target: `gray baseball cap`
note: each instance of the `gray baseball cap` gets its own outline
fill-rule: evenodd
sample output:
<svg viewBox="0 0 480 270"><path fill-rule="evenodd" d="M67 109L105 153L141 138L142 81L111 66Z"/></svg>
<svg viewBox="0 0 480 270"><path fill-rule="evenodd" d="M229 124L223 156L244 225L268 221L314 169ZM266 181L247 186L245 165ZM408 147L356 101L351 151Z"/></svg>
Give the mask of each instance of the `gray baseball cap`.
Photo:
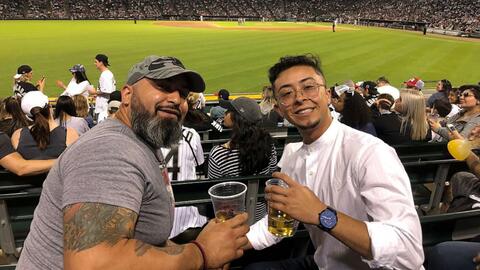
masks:
<svg viewBox="0 0 480 270"><path fill-rule="evenodd" d="M256 101L250 98L244 97L240 97L233 100L229 102L228 110L232 110L236 112L243 118L248 122L253 123L255 123L261 120L263 116L261 112L260 108Z"/></svg>
<svg viewBox="0 0 480 270"><path fill-rule="evenodd" d="M127 78L127 84L132 85L143 78L156 79L167 79L184 73L188 79L188 87L191 92L203 92L205 89L205 83L202 77L195 71L185 69L184 65L176 57L150 55L141 62L136 64L129 70Z"/></svg>

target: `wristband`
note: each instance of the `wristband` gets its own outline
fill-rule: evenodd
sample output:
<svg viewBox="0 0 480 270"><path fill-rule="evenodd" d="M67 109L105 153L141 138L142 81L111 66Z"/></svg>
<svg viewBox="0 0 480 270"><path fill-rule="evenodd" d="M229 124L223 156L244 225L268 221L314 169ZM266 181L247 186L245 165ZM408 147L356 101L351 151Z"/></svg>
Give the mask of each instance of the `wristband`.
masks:
<svg viewBox="0 0 480 270"><path fill-rule="evenodd" d="M199 244L196 240L192 240L194 241L189 242L195 245L200 251L202 256L203 262L203 268L201 269L206 270L208 269L207 261L207 258L204 250L200 243Z"/></svg>

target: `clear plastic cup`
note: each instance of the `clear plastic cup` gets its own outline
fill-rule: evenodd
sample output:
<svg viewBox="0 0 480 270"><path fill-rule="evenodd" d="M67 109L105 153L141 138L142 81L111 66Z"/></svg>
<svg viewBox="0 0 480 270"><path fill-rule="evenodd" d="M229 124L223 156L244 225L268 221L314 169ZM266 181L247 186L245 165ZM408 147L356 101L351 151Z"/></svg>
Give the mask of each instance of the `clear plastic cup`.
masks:
<svg viewBox="0 0 480 270"><path fill-rule="evenodd" d="M275 210L268 205L268 231L274 235L278 237L290 237L294 235L297 229L298 225L298 221L294 219L285 213L279 210ZM279 186L283 188L289 188L288 184L287 184L282 180L277 178L273 178L266 181L266 186L274 185Z"/></svg>
<svg viewBox="0 0 480 270"><path fill-rule="evenodd" d="M247 189L246 185L240 182L224 182L215 185L211 187L208 191L211 198L215 214L216 219L221 222L223 222L233 217L238 214L245 212L245 198Z"/></svg>

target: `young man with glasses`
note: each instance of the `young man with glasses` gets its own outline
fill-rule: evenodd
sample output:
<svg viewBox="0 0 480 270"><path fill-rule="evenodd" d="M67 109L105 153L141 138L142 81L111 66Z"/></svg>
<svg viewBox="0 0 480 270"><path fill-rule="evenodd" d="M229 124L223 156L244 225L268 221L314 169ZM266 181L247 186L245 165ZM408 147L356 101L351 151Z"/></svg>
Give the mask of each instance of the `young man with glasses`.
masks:
<svg viewBox="0 0 480 270"><path fill-rule="evenodd" d="M283 57L269 70L269 77L277 102L276 109L280 114L297 127L303 138L303 142L290 144L286 146L279 166L283 172L272 175L285 181L290 188L266 187L266 197L272 208L283 211L287 214L305 224L316 250L314 256L283 261L254 264L245 269L364 269L375 268L398 269L422 269L423 255L421 229L418 216L414 207L412 194L408 177L394 150L377 138L351 128L332 119L328 107L330 97L318 59L309 55ZM266 217L252 226L247 236L249 240L248 248L262 249L272 245L281 240L268 232L268 218Z"/></svg>

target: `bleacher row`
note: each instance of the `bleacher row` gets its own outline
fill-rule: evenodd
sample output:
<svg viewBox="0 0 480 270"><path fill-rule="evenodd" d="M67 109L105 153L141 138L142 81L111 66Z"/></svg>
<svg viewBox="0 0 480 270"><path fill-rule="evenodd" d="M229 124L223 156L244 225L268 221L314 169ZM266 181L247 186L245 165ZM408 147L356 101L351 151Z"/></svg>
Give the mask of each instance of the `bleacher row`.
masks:
<svg viewBox="0 0 480 270"><path fill-rule="evenodd" d="M455 172L467 170L466 163L454 160L448 152L445 144L421 143L422 144L400 145L394 147L409 176L412 188L413 197L422 226L424 247L428 247L444 241L468 239L480 234L480 210L476 210L454 213L438 213L446 182ZM0 171L0 246L7 260L0 265L0 269L14 269L18 256L18 247L22 246L23 242L29 231L29 227L33 217L33 212L41 194L41 187L46 175L40 175L28 177L19 177L7 171ZM239 181L245 183L248 187L246 202L246 209L249 214L249 222L253 223L256 202L264 197L264 190L265 182L270 176L248 176L250 177L192 180L172 182L177 207L193 205L207 210L206 214L210 217L214 216L210 198L207 191L214 184L226 181ZM297 256L312 251L307 231L300 229L294 237L286 239L278 245L260 252L250 251L240 260L231 264L234 269L254 260L258 255L268 253L269 258L281 258L287 256ZM280 156L285 143L302 140L295 129L279 128L270 130L276 145ZM214 145L228 140L228 131L215 139L209 139L213 136L208 132L201 133L206 154ZM200 175L205 176L206 171L202 171Z"/></svg>

